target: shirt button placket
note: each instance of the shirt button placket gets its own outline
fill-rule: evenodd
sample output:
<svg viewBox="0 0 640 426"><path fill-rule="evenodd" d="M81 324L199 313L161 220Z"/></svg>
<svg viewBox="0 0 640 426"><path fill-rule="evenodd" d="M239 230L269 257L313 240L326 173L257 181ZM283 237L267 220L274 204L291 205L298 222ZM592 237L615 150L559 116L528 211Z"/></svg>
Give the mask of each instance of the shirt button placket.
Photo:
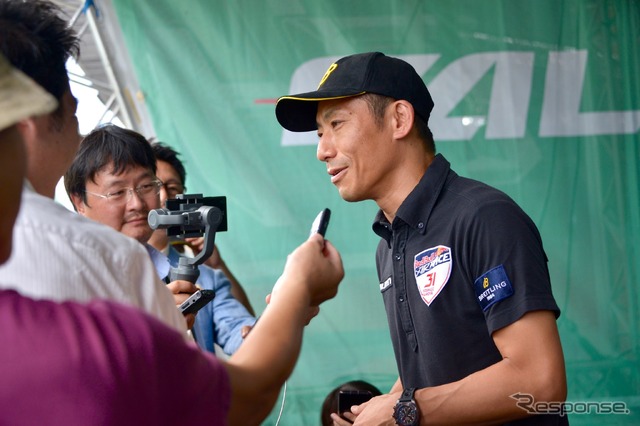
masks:
<svg viewBox="0 0 640 426"><path fill-rule="evenodd" d="M396 267L401 268L403 267L403 266L401 262L402 260L402 255L398 252L397 251L394 257L397 262L399 262L398 266ZM398 299L399 302L404 303L405 299L404 290L404 285L401 290Z"/></svg>

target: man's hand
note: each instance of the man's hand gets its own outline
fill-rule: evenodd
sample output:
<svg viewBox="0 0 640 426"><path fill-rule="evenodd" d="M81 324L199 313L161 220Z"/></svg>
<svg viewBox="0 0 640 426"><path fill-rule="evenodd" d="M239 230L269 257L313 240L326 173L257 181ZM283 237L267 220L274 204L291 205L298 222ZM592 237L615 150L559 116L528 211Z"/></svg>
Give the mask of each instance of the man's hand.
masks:
<svg viewBox="0 0 640 426"><path fill-rule="evenodd" d="M246 325L241 328L241 335L242 339L246 338L249 334L253 328L253 326Z"/></svg>
<svg viewBox="0 0 640 426"><path fill-rule="evenodd" d="M341 418L337 413L330 414L334 424L338 426L359 425L394 426L396 423L393 417L393 409L401 393L394 393L377 396L366 402L357 406L353 406L351 412L342 413L350 422Z"/></svg>
<svg viewBox="0 0 640 426"><path fill-rule="evenodd" d="M309 307L316 307L337 294L338 286L344 275L344 270L340 256L335 247L318 234L312 234L306 242L301 245L288 256L283 273L277 281L270 296L271 298L278 297L280 292L293 291L297 292L302 291L309 299Z"/></svg>
<svg viewBox="0 0 640 426"><path fill-rule="evenodd" d="M177 306L181 305L191 294L195 293L198 289L195 284L188 281L182 280L177 280L167 284L167 288L172 292ZM188 328L191 329L195 321L195 314L186 314L185 317L187 324Z"/></svg>
<svg viewBox="0 0 640 426"><path fill-rule="evenodd" d="M204 264L212 268L217 269L222 269L224 265L218 249L214 243L214 249L211 255L206 260L205 258ZM188 238L185 238L185 243L190 247L193 252L194 256L197 256L200 252L204 250L204 237L192 237Z"/></svg>

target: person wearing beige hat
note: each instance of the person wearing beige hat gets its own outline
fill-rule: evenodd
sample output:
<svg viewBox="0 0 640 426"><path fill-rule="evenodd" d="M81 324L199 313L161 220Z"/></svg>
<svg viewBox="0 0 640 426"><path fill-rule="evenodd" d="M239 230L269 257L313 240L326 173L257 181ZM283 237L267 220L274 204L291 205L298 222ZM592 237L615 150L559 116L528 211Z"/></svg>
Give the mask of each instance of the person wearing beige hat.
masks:
<svg viewBox="0 0 640 426"><path fill-rule="evenodd" d="M9 257L12 247L12 234L13 224L18 213L23 178L26 168L26 159L24 153L24 145L16 126L19 121L27 117L45 114L53 111L57 106L57 100L37 85L25 75L11 67L4 56L0 55L0 145L3 149L0 159L3 163L0 167L0 196L1 204L5 210L0 217L0 263L5 262Z"/></svg>
<svg viewBox="0 0 640 426"><path fill-rule="evenodd" d="M54 97L48 93L32 81L29 77L12 67L4 56L0 54L0 92L2 95L0 98L0 130L4 131L16 124L24 118L33 117L49 113L56 109L58 104Z"/></svg>
<svg viewBox="0 0 640 426"><path fill-rule="evenodd" d="M105 298L136 306L186 335L187 323L176 307L185 297L181 283L166 285L159 279L147 252L142 245L97 222L85 219L52 200L56 185L73 160L79 145L78 123L75 115L76 101L71 92L66 67L67 60L79 54L77 35L68 25L60 9L51 2L40 0L21 1L15 0L0 0L0 51L14 67L26 74L57 100L58 106L54 111L41 115L25 116L16 122L16 129L23 139L27 155L27 173L22 196L22 205L14 230L13 255L0 269L0 288L10 288L30 297L57 300L87 301L96 298Z"/></svg>

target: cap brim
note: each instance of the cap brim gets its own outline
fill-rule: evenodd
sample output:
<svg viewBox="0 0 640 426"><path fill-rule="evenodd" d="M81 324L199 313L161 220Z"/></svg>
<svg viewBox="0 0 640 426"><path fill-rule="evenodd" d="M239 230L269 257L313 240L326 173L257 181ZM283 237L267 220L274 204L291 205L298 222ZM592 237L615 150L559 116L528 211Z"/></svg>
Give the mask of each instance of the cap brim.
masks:
<svg viewBox="0 0 640 426"><path fill-rule="evenodd" d="M3 130L26 118L52 112L56 109L58 104L55 98L43 89L27 76L19 70L12 68L4 58L0 62L0 130Z"/></svg>
<svg viewBox="0 0 640 426"><path fill-rule="evenodd" d="M318 102L322 101L346 98L360 95L366 93L361 91L334 93L317 91L288 96L284 96L278 99L276 105L276 118L283 128L293 132L300 132L313 131L317 130L317 123L316 118Z"/></svg>

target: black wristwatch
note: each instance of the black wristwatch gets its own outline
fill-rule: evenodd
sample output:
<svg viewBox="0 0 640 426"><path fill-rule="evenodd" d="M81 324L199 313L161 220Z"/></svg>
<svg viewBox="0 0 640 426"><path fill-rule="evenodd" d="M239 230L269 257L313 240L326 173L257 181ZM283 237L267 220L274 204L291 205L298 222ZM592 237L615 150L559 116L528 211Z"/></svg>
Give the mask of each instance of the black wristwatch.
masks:
<svg viewBox="0 0 640 426"><path fill-rule="evenodd" d="M418 426L420 422L420 416L418 407L413 397L414 397L415 388L409 388L404 390L399 399L394 407L393 417L397 425L404 426Z"/></svg>

